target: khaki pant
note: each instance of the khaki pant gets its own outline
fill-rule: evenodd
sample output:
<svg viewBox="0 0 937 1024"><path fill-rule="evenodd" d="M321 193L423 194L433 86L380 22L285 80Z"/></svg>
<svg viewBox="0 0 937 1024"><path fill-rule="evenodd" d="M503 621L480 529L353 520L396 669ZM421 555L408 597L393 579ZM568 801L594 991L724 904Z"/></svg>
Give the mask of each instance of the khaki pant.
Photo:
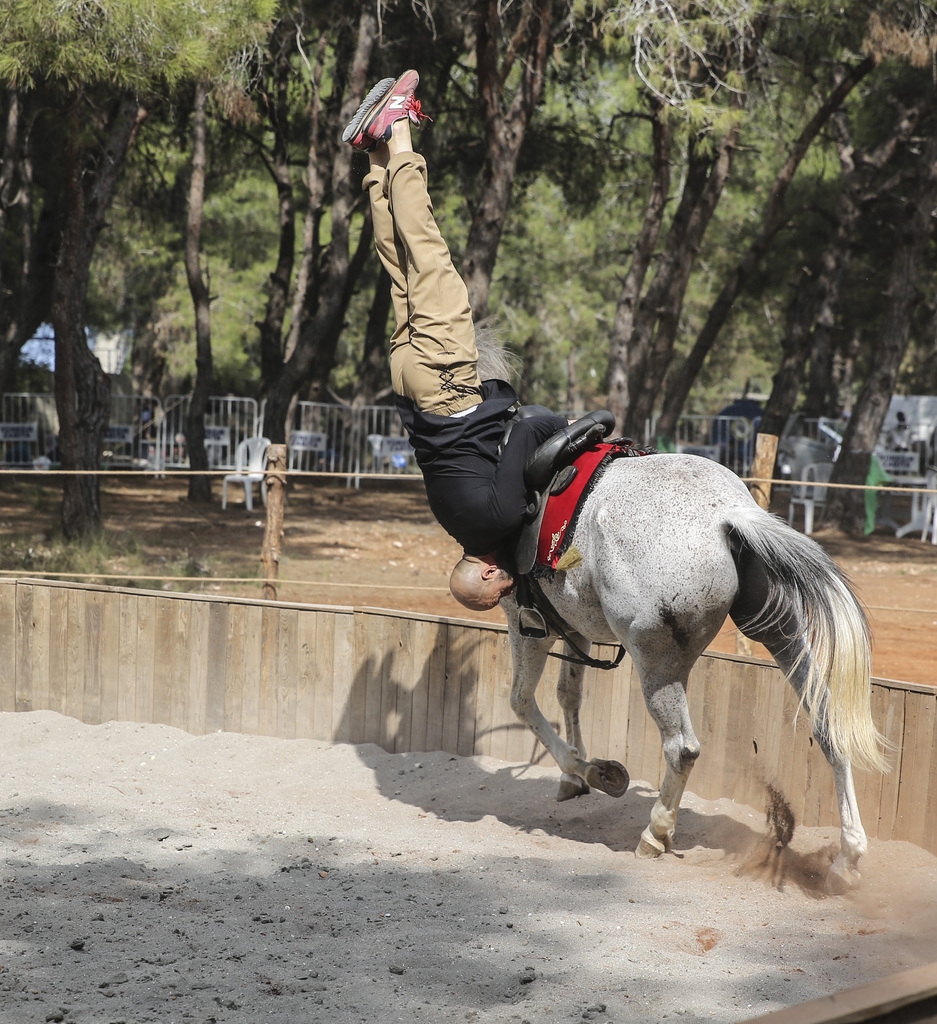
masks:
<svg viewBox="0 0 937 1024"><path fill-rule="evenodd" d="M452 262L450 253L436 223L432 204L427 189L425 160L417 153L402 153L391 157L386 170L374 168L366 175L363 185L370 197L376 249L390 277L396 327L389 347L393 391L411 399L421 411L450 416L480 402L480 395L474 325L466 288Z"/></svg>

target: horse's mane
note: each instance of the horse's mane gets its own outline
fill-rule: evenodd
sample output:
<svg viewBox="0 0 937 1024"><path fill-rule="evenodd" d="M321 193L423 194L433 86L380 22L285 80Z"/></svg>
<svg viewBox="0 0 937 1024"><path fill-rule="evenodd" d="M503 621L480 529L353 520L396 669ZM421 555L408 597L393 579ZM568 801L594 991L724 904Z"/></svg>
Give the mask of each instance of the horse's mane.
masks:
<svg viewBox="0 0 937 1024"><path fill-rule="evenodd" d="M475 335L478 354L478 373L481 380L501 380L514 384L519 375L519 360L514 354L505 349L503 340L498 331L495 317L490 317L475 324Z"/></svg>

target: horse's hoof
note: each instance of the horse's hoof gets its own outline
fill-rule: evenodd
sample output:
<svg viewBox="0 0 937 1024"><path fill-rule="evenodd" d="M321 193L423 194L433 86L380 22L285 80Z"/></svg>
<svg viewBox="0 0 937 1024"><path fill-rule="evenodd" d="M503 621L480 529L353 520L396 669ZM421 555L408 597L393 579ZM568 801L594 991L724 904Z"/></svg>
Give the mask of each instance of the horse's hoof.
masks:
<svg viewBox="0 0 937 1024"><path fill-rule="evenodd" d="M861 880L861 875L857 870L844 866L838 866L834 861L829 870L824 883L824 891L830 895L843 895L858 888Z"/></svg>
<svg viewBox="0 0 937 1024"><path fill-rule="evenodd" d="M666 849L665 845L656 838L648 828L644 830L635 852L636 857L643 859L653 859L658 857L665 853Z"/></svg>
<svg viewBox="0 0 937 1024"><path fill-rule="evenodd" d="M575 798L590 793L590 788L583 780L576 776L570 774L564 773L561 778L557 795L557 802L561 802Z"/></svg>
<svg viewBox="0 0 937 1024"><path fill-rule="evenodd" d="M598 789L613 797L621 797L626 791L630 781L629 773L621 764L615 761L599 759L593 759L587 769L585 779L586 783L594 788Z"/></svg>

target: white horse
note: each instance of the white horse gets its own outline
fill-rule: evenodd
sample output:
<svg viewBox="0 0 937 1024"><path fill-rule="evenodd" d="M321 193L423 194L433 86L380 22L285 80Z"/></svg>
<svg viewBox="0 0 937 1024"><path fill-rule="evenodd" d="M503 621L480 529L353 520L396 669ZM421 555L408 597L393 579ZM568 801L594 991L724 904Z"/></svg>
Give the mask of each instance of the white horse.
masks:
<svg viewBox="0 0 937 1024"><path fill-rule="evenodd" d="M865 614L839 569L817 544L758 506L737 476L713 462L695 456L670 454L618 459L610 465L582 508L572 541L582 556L581 564L540 583L544 594L567 626L570 638L587 654L591 642L619 643L627 650L640 677L645 703L660 731L668 769L636 854L654 858L672 847L679 804L700 748L689 715L685 692L689 671L730 615L744 634L767 647L803 702L816 739L833 769L842 829L840 850L825 880L829 891L842 892L859 884L858 860L868 848L859 815L850 765L887 771L882 739L873 725L870 709L870 642ZM579 723L583 666L565 664L557 688L568 740L564 743L537 706L535 692L554 638L530 639L520 635L516 602L508 597L501 602L508 618L514 668L511 702L513 710L552 755L562 772L559 799L571 798L594 787L618 797L628 787L627 773L615 761L587 760Z"/></svg>

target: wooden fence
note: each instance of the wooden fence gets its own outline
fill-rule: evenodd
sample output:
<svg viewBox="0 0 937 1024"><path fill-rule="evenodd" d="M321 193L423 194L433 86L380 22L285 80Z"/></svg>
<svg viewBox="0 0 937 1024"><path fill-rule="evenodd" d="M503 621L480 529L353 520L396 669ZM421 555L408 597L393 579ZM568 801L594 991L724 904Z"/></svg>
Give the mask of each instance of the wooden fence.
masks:
<svg viewBox="0 0 937 1024"><path fill-rule="evenodd" d="M857 1024L861 1022L886 1024L937 1024L937 964L932 963L846 990L750 1019L741 1024Z"/></svg>
<svg viewBox="0 0 937 1024"><path fill-rule="evenodd" d="M511 668L506 629L500 625L379 610L287 604L27 580L0 580L0 711L54 710L94 725L111 719L166 724L199 734L218 730L339 742L374 743L391 752L441 750L460 755L484 754L512 762L542 758L544 753L509 708ZM703 751L692 777L691 789L704 798L726 797L754 807L763 807L765 782L784 792L798 821L806 826L838 824L831 774L801 715L795 726L795 695L774 664L713 653L700 659L689 682L690 708ZM891 774L858 773L856 783L864 823L871 836L909 841L937 854L937 688L876 680L872 696L874 718L895 749ZM589 755L621 759L633 778L659 785L663 764L658 733L645 710L637 678L627 657L614 672L586 669L582 727ZM540 692L541 706L552 721L560 719L554 691L560 662L550 658Z"/></svg>

